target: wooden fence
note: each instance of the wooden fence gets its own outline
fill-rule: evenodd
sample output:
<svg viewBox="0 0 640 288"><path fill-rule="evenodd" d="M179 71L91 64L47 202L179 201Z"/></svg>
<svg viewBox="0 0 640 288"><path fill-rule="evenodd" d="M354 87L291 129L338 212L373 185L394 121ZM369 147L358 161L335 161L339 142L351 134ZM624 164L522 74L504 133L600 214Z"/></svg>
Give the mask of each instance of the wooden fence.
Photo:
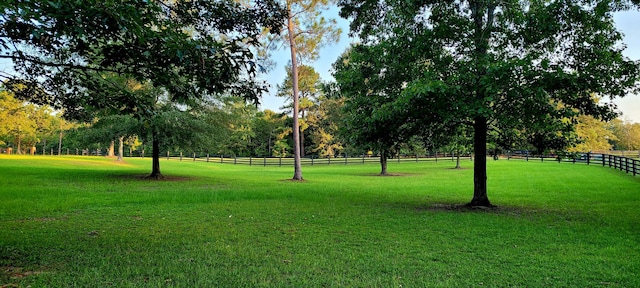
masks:
<svg viewBox="0 0 640 288"><path fill-rule="evenodd" d="M218 155L200 155L194 153L190 155L184 155L182 153L173 155L167 154L164 158L168 160L191 161L201 161L227 164L257 166L292 166L294 163L294 159L289 157L241 157ZM301 158L301 164L305 166L326 165L334 165L338 164L347 165L355 164L380 163L380 157L374 156L363 155L356 157L350 157L340 156L336 157L310 158ZM438 153L433 155L420 156L416 155L412 156L395 156L388 159L388 163L411 162L422 162L431 161L436 162L446 160L452 161L456 159L456 156L451 154ZM460 158L468 160L472 159L471 154L466 154Z"/></svg>
<svg viewBox="0 0 640 288"><path fill-rule="evenodd" d="M509 159L518 159L528 161L551 161L577 163L581 163L589 165L601 165L620 170L635 175L633 176L640 175L640 160L632 156L639 156L636 154L626 154L631 157L600 153L579 153L571 157L563 157L556 155L539 155L535 156L525 155L519 155L505 156Z"/></svg>
<svg viewBox="0 0 640 288"><path fill-rule="evenodd" d="M629 157L608 154L596 153L579 153L571 156L545 155L513 154L502 155L498 157L494 156L493 160L504 159L510 160L512 159L528 161L554 161L560 163L568 163L606 166L636 175L640 175L640 159L636 159ZM188 156L181 153L174 155L167 154L165 159L170 160L170 159L182 161L200 161L238 165L261 166L291 166L295 163L293 158L259 157L232 157L221 155L199 155L194 153ZM363 155L358 157L347 157L305 158L301 159L301 164L306 166L325 165L344 165L374 163L379 163L380 157ZM395 156L388 159L388 163L425 162L452 161L456 161L456 156L451 154L436 154L421 156ZM468 161L473 159L472 155L466 154L460 158Z"/></svg>

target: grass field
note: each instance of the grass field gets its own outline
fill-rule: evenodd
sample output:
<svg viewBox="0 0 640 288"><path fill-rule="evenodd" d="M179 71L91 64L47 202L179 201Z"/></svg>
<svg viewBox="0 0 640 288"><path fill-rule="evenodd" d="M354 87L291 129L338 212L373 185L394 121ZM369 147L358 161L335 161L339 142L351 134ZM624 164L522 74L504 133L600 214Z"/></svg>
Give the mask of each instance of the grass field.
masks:
<svg viewBox="0 0 640 288"><path fill-rule="evenodd" d="M238 166L188 161L161 160L162 170L168 180L152 181L142 179L150 170L150 159L126 159L125 164L99 157L33 157L0 155L0 287L481 287L640 287L640 179L609 168L566 163L510 161L489 161L489 197L499 208L491 210L468 210L457 205L469 202L472 195L472 163L467 160L462 164L468 169L454 170L452 161L389 164L390 177L374 176L380 170L377 164L302 167L306 182L291 182L292 168Z"/></svg>

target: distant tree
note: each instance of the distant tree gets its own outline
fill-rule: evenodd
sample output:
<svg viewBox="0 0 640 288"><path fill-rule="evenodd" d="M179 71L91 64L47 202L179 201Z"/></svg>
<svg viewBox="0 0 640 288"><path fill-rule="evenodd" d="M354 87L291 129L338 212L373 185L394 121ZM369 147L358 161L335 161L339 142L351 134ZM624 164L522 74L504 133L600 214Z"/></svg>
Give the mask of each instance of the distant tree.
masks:
<svg viewBox="0 0 640 288"><path fill-rule="evenodd" d="M310 109L307 121L309 126L312 143L312 147L311 152L316 153L321 157L335 156L344 149L343 140L340 136L339 129L343 116L344 99L337 88L336 83L321 83L319 86L321 91L315 99L314 104Z"/></svg>
<svg viewBox="0 0 640 288"><path fill-rule="evenodd" d="M612 132L616 138L610 139L614 146L615 150L640 150L640 123L632 123L631 121L618 118L610 122L608 126L608 130Z"/></svg>
<svg viewBox="0 0 640 288"><path fill-rule="evenodd" d="M418 123L459 123L473 128L474 150L474 191L470 206L492 206L487 194L486 144L489 127L506 127L519 130L527 136L535 135L539 143L564 144L555 142L572 131L571 119L582 113L606 120L616 118L613 105L593 103L592 95L610 98L621 97L638 90L639 64L623 56L622 36L613 23L613 12L625 6L623 2L609 1L588 2L584 1L458 1L340 0L341 16L351 19L351 32L359 37L364 45L375 47L386 44L404 45L405 49L379 56L391 59L417 59L401 69L409 69L419 61L425 64L419 76L405 79L407 88L403 94L411 100L402 99L396 106L413 116L424 115ZM550 139L549 135L557 135L558 139ZM420 113L410 111L418 108Z"/></svg>
<svg viewBox="0 0 640 288"><path fill-rule="evenodd" d="M15 98L12 92L5 90L0 90L0 120L0 142L4 145L11 143L16 154L30 153L34 153L36 144L40 143L41 140L51 136L56 130L59 122L53 114L51 108L45 105L41 106L26 102Z"/></svg>
<svg viewBox="0 0 640 288"><path fill-rule="evenodd" d="M305 132L309 127L307 120L308 111L312 108L316 99L319 95L320 76L313 67L306 65L300 65L298 68L298 93L299 97L298 102L298 110L300 115L299 119L300 135L300 149L301 157L305 157ZM287 111L291 113L293 109L293 99L292 76L290 66L287 70L287 75L282 84L277 86L278 90L276 96L288 98L283 108Z"/></svg>
<svg viewBox="0 0 640 288"><path fill-rule="evenodd" d="M275 156L274 151L277 144L285 140L284 137L290 133L292 127L287 127L286 124L287 116L267 109L256 114L253 125L255 133L255 138L257 145L255 148L255 156Z"/></svg>
<svg viewBox="0 0 640 288"><path fill-rule="evenodd" d="M392 73L399 71L391 69L396 61L386 57L386 47L382 45L373 45L369 46L355 45L346 52L333 64L334 74L340 93L345 97L343 111L343 119L341 130L342 137L345 142L363 149L378 151L380 155L381 175L387 175L387 159L406 141L410 138L407 131L411 129L413 123L405 119L402 114L396 113L394 102L402 92L405 84L405 73Z"/></svg>
<svg viewBox="0 0 640 288"><path fill-rule="evenodd" d="M567 151L572 152L608 151L612 149L611 141L615 141L617 139L613 132L607 129L607 123L591 116L581 115L577 117L576 131L575 132L579 141L579 142L568 149Z"/></svg>

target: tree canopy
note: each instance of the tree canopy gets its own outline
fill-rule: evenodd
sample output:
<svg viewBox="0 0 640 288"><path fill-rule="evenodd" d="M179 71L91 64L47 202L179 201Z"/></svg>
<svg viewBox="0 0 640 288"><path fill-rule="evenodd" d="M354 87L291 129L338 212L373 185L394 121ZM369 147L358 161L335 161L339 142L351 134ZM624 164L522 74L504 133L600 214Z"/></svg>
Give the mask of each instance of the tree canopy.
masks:
<svg viewBox="0 0 640 288"><path fill-rule="evenodd" d="M474 150L474 196L469 206L492 206L487 196L486 147L489 128L516 129L525 135L560 135L572 131L576 116L583 114L606 120L616 118L615 105L608 103L599 104L592 101L592 94L607 100L638 91L639 64L623 56L622 34L615 29L612 13L624 7L624 3L609 1L469 1L340 0L341 16L351 19L351 33L359 36L365 46L402 47L379 55L406 64L386 69L415 69L419 63L419 73L413 73L405 79L406 87L393 105L400 111L406 111L407 120L417 121L420 125L455 123L473 128Z"/></svg>

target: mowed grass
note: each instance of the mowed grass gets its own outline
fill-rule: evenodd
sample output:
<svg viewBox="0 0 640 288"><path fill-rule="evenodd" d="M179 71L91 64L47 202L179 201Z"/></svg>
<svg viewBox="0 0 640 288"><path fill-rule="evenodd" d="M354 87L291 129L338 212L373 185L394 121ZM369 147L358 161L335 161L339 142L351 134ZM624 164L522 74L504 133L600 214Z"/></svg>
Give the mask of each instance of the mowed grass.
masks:
<svg viewBox="0 0 640 288"><path fill-rule="evenodd" d="M99 157L31 157L2 155L0 159L0 287L481 287L640 287L640 178L608 168L567 163L510 161L489 161L489 197L499 208L491 210L471 210L459 207L472 198L472 163L466 160L462 170L451 169L453 162L389 163L390 172L398 175L386 177L375 176L379 165L342 165L302 167L306 182L287 181L294 174L291 167L254 167L186 161L161 160L162 170L168 179L161 182L142 179L150 170L150 159L126 159L125 164Z"/></svg>

